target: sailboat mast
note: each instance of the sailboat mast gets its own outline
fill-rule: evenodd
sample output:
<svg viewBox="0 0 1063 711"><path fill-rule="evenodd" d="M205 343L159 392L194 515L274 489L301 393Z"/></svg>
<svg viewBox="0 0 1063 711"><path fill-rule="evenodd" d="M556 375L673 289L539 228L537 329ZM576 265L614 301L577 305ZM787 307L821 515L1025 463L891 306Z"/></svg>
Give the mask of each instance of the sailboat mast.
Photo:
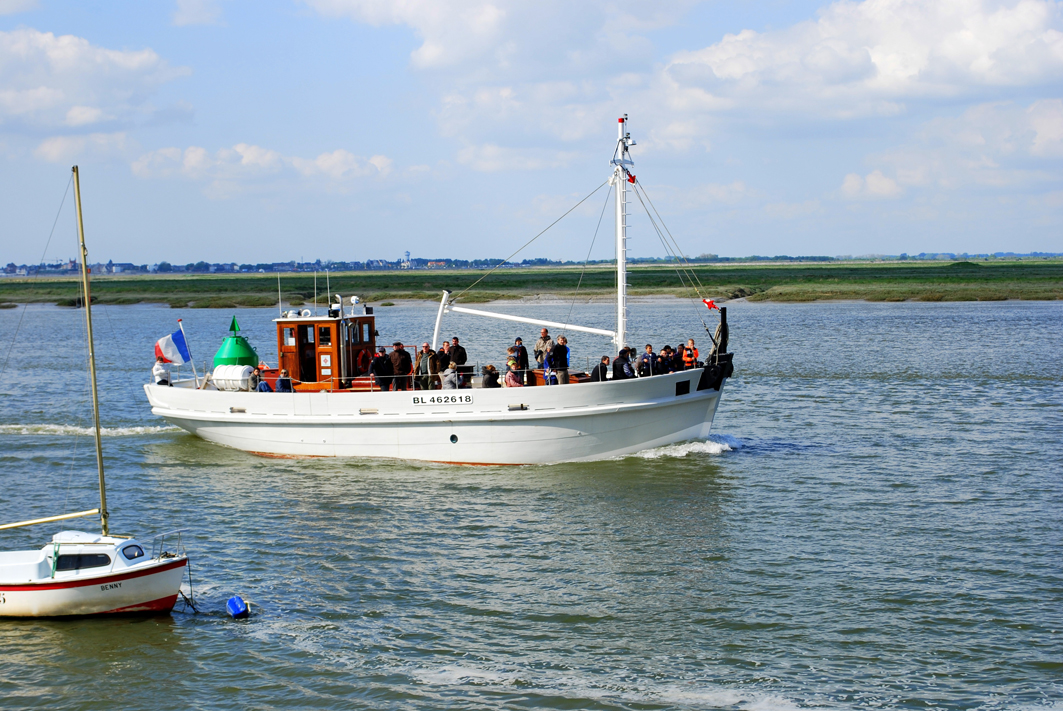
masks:
<svg viewBox="0 0 1063 711"><path fill-rule="evenodd" d="M617 274L617 313L616 346L618 350L626 346L627 296L626 239L627 183L635 178L629 174L629 167L633 166L628 150L629 146L635 145L626 129L628 118L626 114L618 120L618 143L611 163L615 166L613 180L616 191L615 219Z"/></svg>
<svg viewBox="0 0 1063 711"><path fill-rule="evenodd" d="M84 236L82 208L80 192L78 166L72 166L78 230L81 259L81 271L83 294L87 325L87 335L93 408L95 440L99 482L101 527L103 536L109 535L108 514L107 510L101 433L96 369L95 365L94 344L91 313L91 298L87 262L88 257Z"/></svg>

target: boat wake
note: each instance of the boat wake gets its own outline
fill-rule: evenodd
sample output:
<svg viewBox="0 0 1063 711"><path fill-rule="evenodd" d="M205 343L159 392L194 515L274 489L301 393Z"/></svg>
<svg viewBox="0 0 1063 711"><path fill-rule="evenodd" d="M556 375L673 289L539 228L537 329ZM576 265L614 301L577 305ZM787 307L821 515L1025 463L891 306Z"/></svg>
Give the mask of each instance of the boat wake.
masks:
<svg viewBox="0 0 1063 711"><path fill-rule="evenodd" d="M10 425L0 425L0 435L76 436L75 435L89 436L93 435L93 428L68 425L42 424L34 424ZM165 426L148 426L101 428L101 435L114 437L147 435L181 431L179 427L167 425Z"/></svg>
<svg viewBox="0 0 1063 711"><path fill-rule="evenodd" d="M719 455L728 452L743 449L743 443L736 437L720 434L722 435L712 435L707 439L664 446L639 452L628 456L647 459L656 459L668 457L679 458L695 454Z"/></svg>

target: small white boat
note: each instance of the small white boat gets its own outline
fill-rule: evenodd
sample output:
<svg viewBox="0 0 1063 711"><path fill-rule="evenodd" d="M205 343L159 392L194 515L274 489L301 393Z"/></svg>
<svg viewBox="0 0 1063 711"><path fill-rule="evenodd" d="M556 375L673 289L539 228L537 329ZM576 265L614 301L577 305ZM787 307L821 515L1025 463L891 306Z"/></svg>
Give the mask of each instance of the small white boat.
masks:
<svg viewBox="0 0 1063 711"><path fill-rule="evenodd" d="M64 530L54 535L51 541L39 550L0 552L0 617L50 617L112 613L157 613L170 611L175 605L188 562L187 556L175 553L148 551L136 539ZM179 539L174 539L176 551L181 552Z"/></svg>
<svg viewBox="0 0 1063 711"><path fill-rule="evenodd" d="M91 314L91 303L77 166L73 166L73 178L81 254L83 300L86 314L100 500L100 508L4 525L1 530L41 524L100 514L102 534L66 530L54 535L49 543L36 550L0 552L0 617L53 617L119 613L157 613L170 611L176 602L188 563L178 531L157 536L150 552L135 539L109 534ZM164 550L168 542L173 548L172 552Z"/></svg>

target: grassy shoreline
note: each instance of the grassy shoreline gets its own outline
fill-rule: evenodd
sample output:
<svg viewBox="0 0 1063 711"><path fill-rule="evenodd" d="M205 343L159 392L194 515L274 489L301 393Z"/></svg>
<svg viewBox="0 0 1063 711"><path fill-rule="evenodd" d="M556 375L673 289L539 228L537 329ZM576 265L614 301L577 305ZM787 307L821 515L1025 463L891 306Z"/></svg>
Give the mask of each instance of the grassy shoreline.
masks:
<svg viewBox="0 0 1063 711"><path fill-rule="evenodd" d="M902 301L949 301L1050 300L1063 299L1063 260L1009 262L781 264L700 265L694 268L702 295L723 301L743 297L751 301L800 302L829 300ZM275 306L277 302L277 274L184 275L99 276L93 279L94 304L165 303L173 307L218 308ZM608 268L550 267L498 270L459 299L466 304L550 294L569 299L578 292L581 297L600 297L615 293L615 272ZM359 295L367 304L393 300L437 300L444 287L457 294L485 275L479 270L346 272L329 274L332 294ZM0 278L0 305L37 302L76 306L79 287L77 277ZM628 269L631 296L691 296L693 291L681 283L674 267L641 266ZM314 301L314 275L281 273L281 290L284 302L295 306ZM325 278L318 274L319 304L325 301Z"/></svg>

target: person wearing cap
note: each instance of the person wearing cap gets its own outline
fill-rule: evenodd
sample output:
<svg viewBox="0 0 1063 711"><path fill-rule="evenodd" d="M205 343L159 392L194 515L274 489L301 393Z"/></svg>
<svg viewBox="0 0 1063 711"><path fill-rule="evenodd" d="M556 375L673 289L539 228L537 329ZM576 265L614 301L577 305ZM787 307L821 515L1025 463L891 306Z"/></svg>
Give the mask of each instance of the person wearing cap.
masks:
<svg viewBox="0 0 1063 711"><path fill-rule="evenodd" d="M390 360L392 365L394 389L397 391L406 391L409 387L409 377L413 370L411 357L400 341L393 342L393 351L390 355Z"/></svg>
<svg viewBox="0 0 1063 711"><path fill-rule="evenodd" d="M516 367L517 375L525 385L529 385L534 384L534 378L530 374L528 352L522 343L522 338L518 336L514 341L514 346L516 349Z"/></svg>
<svg viewBox="0 0 1063 711"><path fill-rule="evenodd" d="M431 348L428 342L422 344L422 350L417 353L416 360L414 365L415 381L415 389L426 390L435 389L437 380L438 368L438 360L436 354Z"/></svg>
<svg viewBox="0 0 1063 711"><path fill-rule="evenodd" d="M370 373L379 390L386 391L390 390L393 377L393 369L391 361L384 346L380 346L376 355L373 359L370 365Z"/></svg>

